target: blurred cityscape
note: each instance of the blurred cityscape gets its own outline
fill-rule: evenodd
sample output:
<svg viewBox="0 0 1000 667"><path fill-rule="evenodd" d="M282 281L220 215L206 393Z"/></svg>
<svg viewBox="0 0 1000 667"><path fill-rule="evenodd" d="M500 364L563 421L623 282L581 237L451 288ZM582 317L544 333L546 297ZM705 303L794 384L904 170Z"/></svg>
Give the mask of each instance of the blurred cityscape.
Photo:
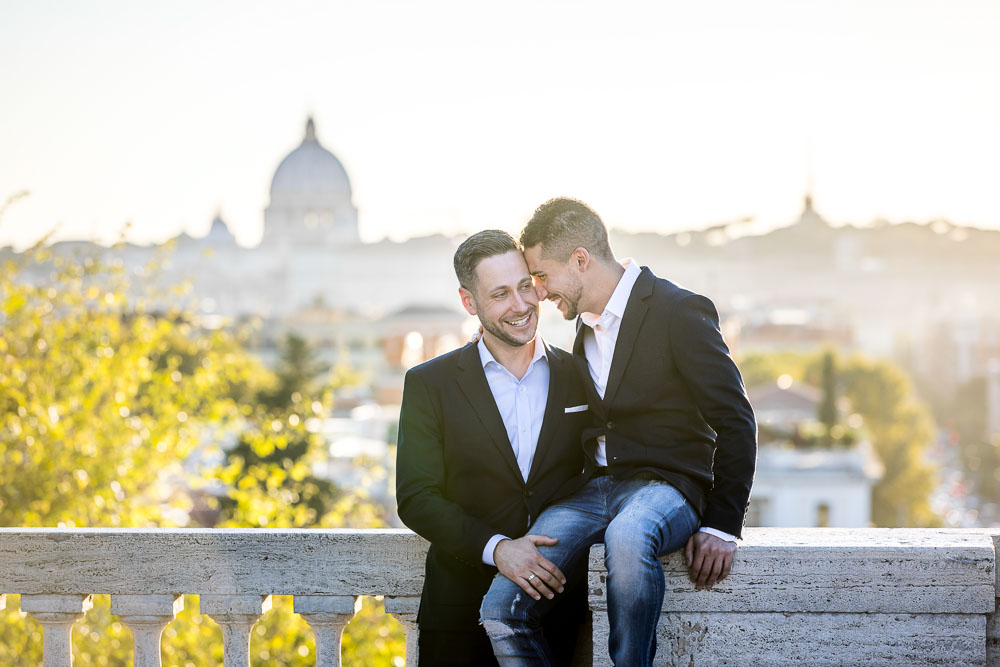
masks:
<svg viewBox="0 0 1000 667"><path fill-rule="evenodd" d="M861 404L864 359L899 368L934 427L928 443L915 443L908 455L934 479L925 501L933 517L924 523L964 527L997 525L1000 467L1000 234L938 220L926 225L876 219L861 227L826 220L806 191L799 217L768 233L753 235L748 219L722 223L708 229L669 234L611 232L612 245L619 257L632 257L661 276L711 297L719 309L726 338L743 370L760 425L761 449L749 523L772 526L836 526L903 525L910 515L894 509L897 519L879 519L878 486L899 468L878 440L877 407ZM352 379L336 386L332 408L309 425L325 444L324 456L313 464L313 473L340 487L361 490L392 517L394 440L404 370L464 343L479 324L461 311L450 259L461 238L429 236L404 241L361 242L350 177L338 158L321 144L313 119L307 120L301 142L274 170L261 243L252 249L239 246L220 213L204 238L180 235L164 247L120 244L109 248L86 241L61 241L51 245L51 260L28 267L19 280L44 284L54 261L92 258L123 267L137 296L189 282L191 291L152 299L152 311L187 307L204 330L248 328L250 349L270 366L277 366L289 335L305 342L319 369L346 369ZM543 305L541 334L560 346L571 346L573 327ZM21 254L3 247L0 263Z"/></svg>

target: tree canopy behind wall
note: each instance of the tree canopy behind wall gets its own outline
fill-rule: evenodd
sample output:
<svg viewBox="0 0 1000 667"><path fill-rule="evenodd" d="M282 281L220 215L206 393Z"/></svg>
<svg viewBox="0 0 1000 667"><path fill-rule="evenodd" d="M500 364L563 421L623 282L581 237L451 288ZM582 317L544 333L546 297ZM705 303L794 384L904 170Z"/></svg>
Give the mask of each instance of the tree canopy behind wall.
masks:
<svg viewBox="0 0 1000 667"><path fill-rule="evenodd" d="M105 264L95 257L58 258L40 245L0 265L0 526L195 526L192 516L211 515L213 525L240 527L383 526L381 510L363 497L312 477L309 470L323 443L304 427L308 419L326 411L330 401L324 377L312 387L293 388L294 376L277 376L248 353L237 333L203 328L192 315L180 309L152 309L150 295L121 266ZM253 660L273 664L313 664L315 655L310 628L291 612L290 598L280 598L253 635ZM109 614L106 596L96 596L95 606L76 627L74 648L79 664L127 664L132 646L126 629ZM213 622L196 614L196 596L189 596L187 608L164 633L163 650L167 664L215 664L221 661L221 634ZM345 654L345 664L387 663L404 652L401 632L395 622L372 611L370 605L347 631L380 641L344 642L355 650ZM7 612L0 612L0 664L41 664L40 625L16 614L16 596L10 596ZM253 456L226 456L226 450L241 442ZM46 274L44 282L28 278Z"/></svg>

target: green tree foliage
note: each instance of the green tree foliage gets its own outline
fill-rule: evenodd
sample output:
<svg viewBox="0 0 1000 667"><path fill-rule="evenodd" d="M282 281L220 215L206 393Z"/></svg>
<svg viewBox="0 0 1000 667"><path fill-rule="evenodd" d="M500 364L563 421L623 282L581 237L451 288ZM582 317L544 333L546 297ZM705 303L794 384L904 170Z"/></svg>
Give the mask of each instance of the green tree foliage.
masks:
<svg viewBox="0 0 1000 667"><path fill-rule="evenodd" d="M332 482L312 474L313 465L318 462L324 443L311 426L327 411L332 403L331 392L341 380L333 377L320 388L316 378L330 370L317 360L314 350L300 337L290 333L281 344L275 384L260 389L257 395L254 411L239 435L236 444L223 452L226 463L216 474L229 491L225 499L207 498L205 503L220 510L217 524L232 527L373 527L385 525L384 517L377 507L358 494L341 494Z"/></svg>
<svg viewBox="0 0 1000 667"><path fill-rule="evenodd" d="M940 525L940 520L929 508L929 497L937 482L935 472L923 459L926 451L935 439L935 428L929 409L914 397L911 382L902 370L888 362L853 358L842 365L845 392L853 407L863 418L876 451L885 468L884 476L873 490L873 519L876 525L891 527L926 527Z"/></svg>
<svg viewBox="0 0 1000 667"><path fill-rule="evenodd" d="M786 375L799 379L803 378L812 356L796 352L770 352L768 353L754 353L746 355L738 360L738 365L746 387L751 388L765 384L773 384L779 376Z"/></svg>
<svg viewBox="0 0 1000 667"><path fill-rule="evenodd" d="M974 492L985 502L1000 503L1000 437L990 437L987 421L988 410L987 401L988 392L986 378L978 377L970 380L960 386L945 410L950 417L946 425L952 430L952 441L956 445L964 469L974 488Z"/></svg>
<svg viewBox="0 0 1000 667"><path fill-rule="evenodd" d="M929 409L915 398L910 380L904 372L888 361L867 359L861 356L839 359L834 354L830 364L836 369L841 390L850 403L853 411L862 418L875 452L884 466L884 474L873 490L873 521L875 525L887 527L924 527L940 525L940 519L929 508L929 497L937 482L935 470L924 461L925 452L934 440L935 430ZM822 385L826 354L781 353L776 355L756 353L740 360L740 370L754 379L753 384L776 380L779 375L786 374L813 385Z"/></svg>
<svg viewBox="0 0 1000 667"><path fill-rule="evenodd" d="M258 399L261 404L274 409L288 409L301 402L303 394L314 395L316 388L317 378L328 369L316 356L315 352L305 339L293 333L287 333L280 346L280 354L276 371L277 385L274 389L262 391Z"/></svg>
<svg viewBox="0 0 1000 667"><path fill-rule="evenodd" d="M37 250L22 257L20 262L42 262L51 269L50 280L38 285L19 280L22 268L12 260L0 273L2 335L0 339L0 487L0 524L9 526L172 525L190 508L185 496L175 493L175 479L183 474L181 463L212 428L222 432L232 427L253 384L262 381L263 370L241 350L236 340L220 332L200 332L179 313L152 314L140 303L130 304L125 295L125 277L121 267L106 267L89 258L79 262L66 262Z"/></svg>
<svg viewBox="0 0 1000 667"><path fill-rule="evenodd" d="M240 527L376 527L384 525L381 510L356 493L345 493L310 474L320 451L320 440L308 425L329 407L329 391L310 383L318 374L305 344L288 345L286 363L275 375L247 352L240 337L229 332L206 330L181 310L153 310L149 296L164 302L164 295L142 294L120 264L106 265L89 256L69 261L53 256L39 245L0 267L0 526L184 526L199 508L215 512L218 525ZM258 664L313 664L315 656L311 629L291 610L291 598L275 596L274 608L255 629L251 650ZM76 664L128 664L131 654L130 632L109 613L107 596L97 595L94 607L74 629ZM197 614L197 596L191 595L185 611L164 631L164 664L203 665L221 662L221 633L213 621ZM388 664L405 651L400 626L369 606L346 631L355 654L345 651L345 664ZM41 664L41 629L35 621L16 613L17 595L12 595L0 617L0 664ZM222 445L236 442L244 455L224 457ZM226 492L223 499L210 492L221 481ZM190 461L205 461L200 472L191 473Z"/></svg>
<svg viewBox="0 0 1000 667"><path fill-rule="evenodd" d="M820 403L817 410L817 419L825 427L824 442L828 447L832 442L832 432L838 421L836 376L834 352L829 350L824 353L822 358L820 387L822 392Z"/></svg>

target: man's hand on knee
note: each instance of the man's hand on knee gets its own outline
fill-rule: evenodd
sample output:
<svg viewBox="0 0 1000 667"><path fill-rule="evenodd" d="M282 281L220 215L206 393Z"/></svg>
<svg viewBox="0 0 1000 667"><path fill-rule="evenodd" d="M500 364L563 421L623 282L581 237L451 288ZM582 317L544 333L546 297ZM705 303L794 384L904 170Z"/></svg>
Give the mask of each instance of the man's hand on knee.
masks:
<svg viewBox="0 0 1000 667"><path fill-rule="evenodd" d="M501 573L519 586L535 600L539 600L543 595L549 599L553 598L556 592L563 592L566 579L562 572L550 561L542 556L535 545L553 546L558 543L558 539L540 535L529 535L513 540L501 540L494 549L494 562Z"/></svg>
<svg viewBox="0 0 1000 667"><path fill-rule="evenodd" d="M688 564L690 577L698 590L705 588L711 589L714 584L725 579L730 573L733 557L737 548L737 544L707 533L698 531L694 533L688 540L685 550L685 557Z"/></svg>

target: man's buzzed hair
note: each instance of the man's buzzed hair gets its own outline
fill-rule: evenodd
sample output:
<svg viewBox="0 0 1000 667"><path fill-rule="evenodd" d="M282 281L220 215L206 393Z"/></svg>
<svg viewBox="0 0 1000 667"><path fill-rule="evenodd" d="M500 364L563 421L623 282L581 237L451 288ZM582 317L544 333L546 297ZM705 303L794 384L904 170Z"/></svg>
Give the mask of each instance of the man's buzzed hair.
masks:
<svg viewBox="0 0 1000 667"><path fill-rule="evenodd" d="M476 269L481 261L490 257L505 254L511 251L520 251L521 249L516 240L509 234L501 230L485 230L468 237L456 250L453 261L455 272L461 287L474 292L476 281Z"/></svg>
<svg viewBox="0 0 1000 667"><path fill-rule="evenodd" d="M582 201L565 197L558 197L549 200L537 208L533 216L521 233L520 241L523 248L530 248L540 244L543 256L565 263L576 248L583 247L592 255L606 262L614 262L614 256L610 246L606 227L598 214Z"/></svg>

